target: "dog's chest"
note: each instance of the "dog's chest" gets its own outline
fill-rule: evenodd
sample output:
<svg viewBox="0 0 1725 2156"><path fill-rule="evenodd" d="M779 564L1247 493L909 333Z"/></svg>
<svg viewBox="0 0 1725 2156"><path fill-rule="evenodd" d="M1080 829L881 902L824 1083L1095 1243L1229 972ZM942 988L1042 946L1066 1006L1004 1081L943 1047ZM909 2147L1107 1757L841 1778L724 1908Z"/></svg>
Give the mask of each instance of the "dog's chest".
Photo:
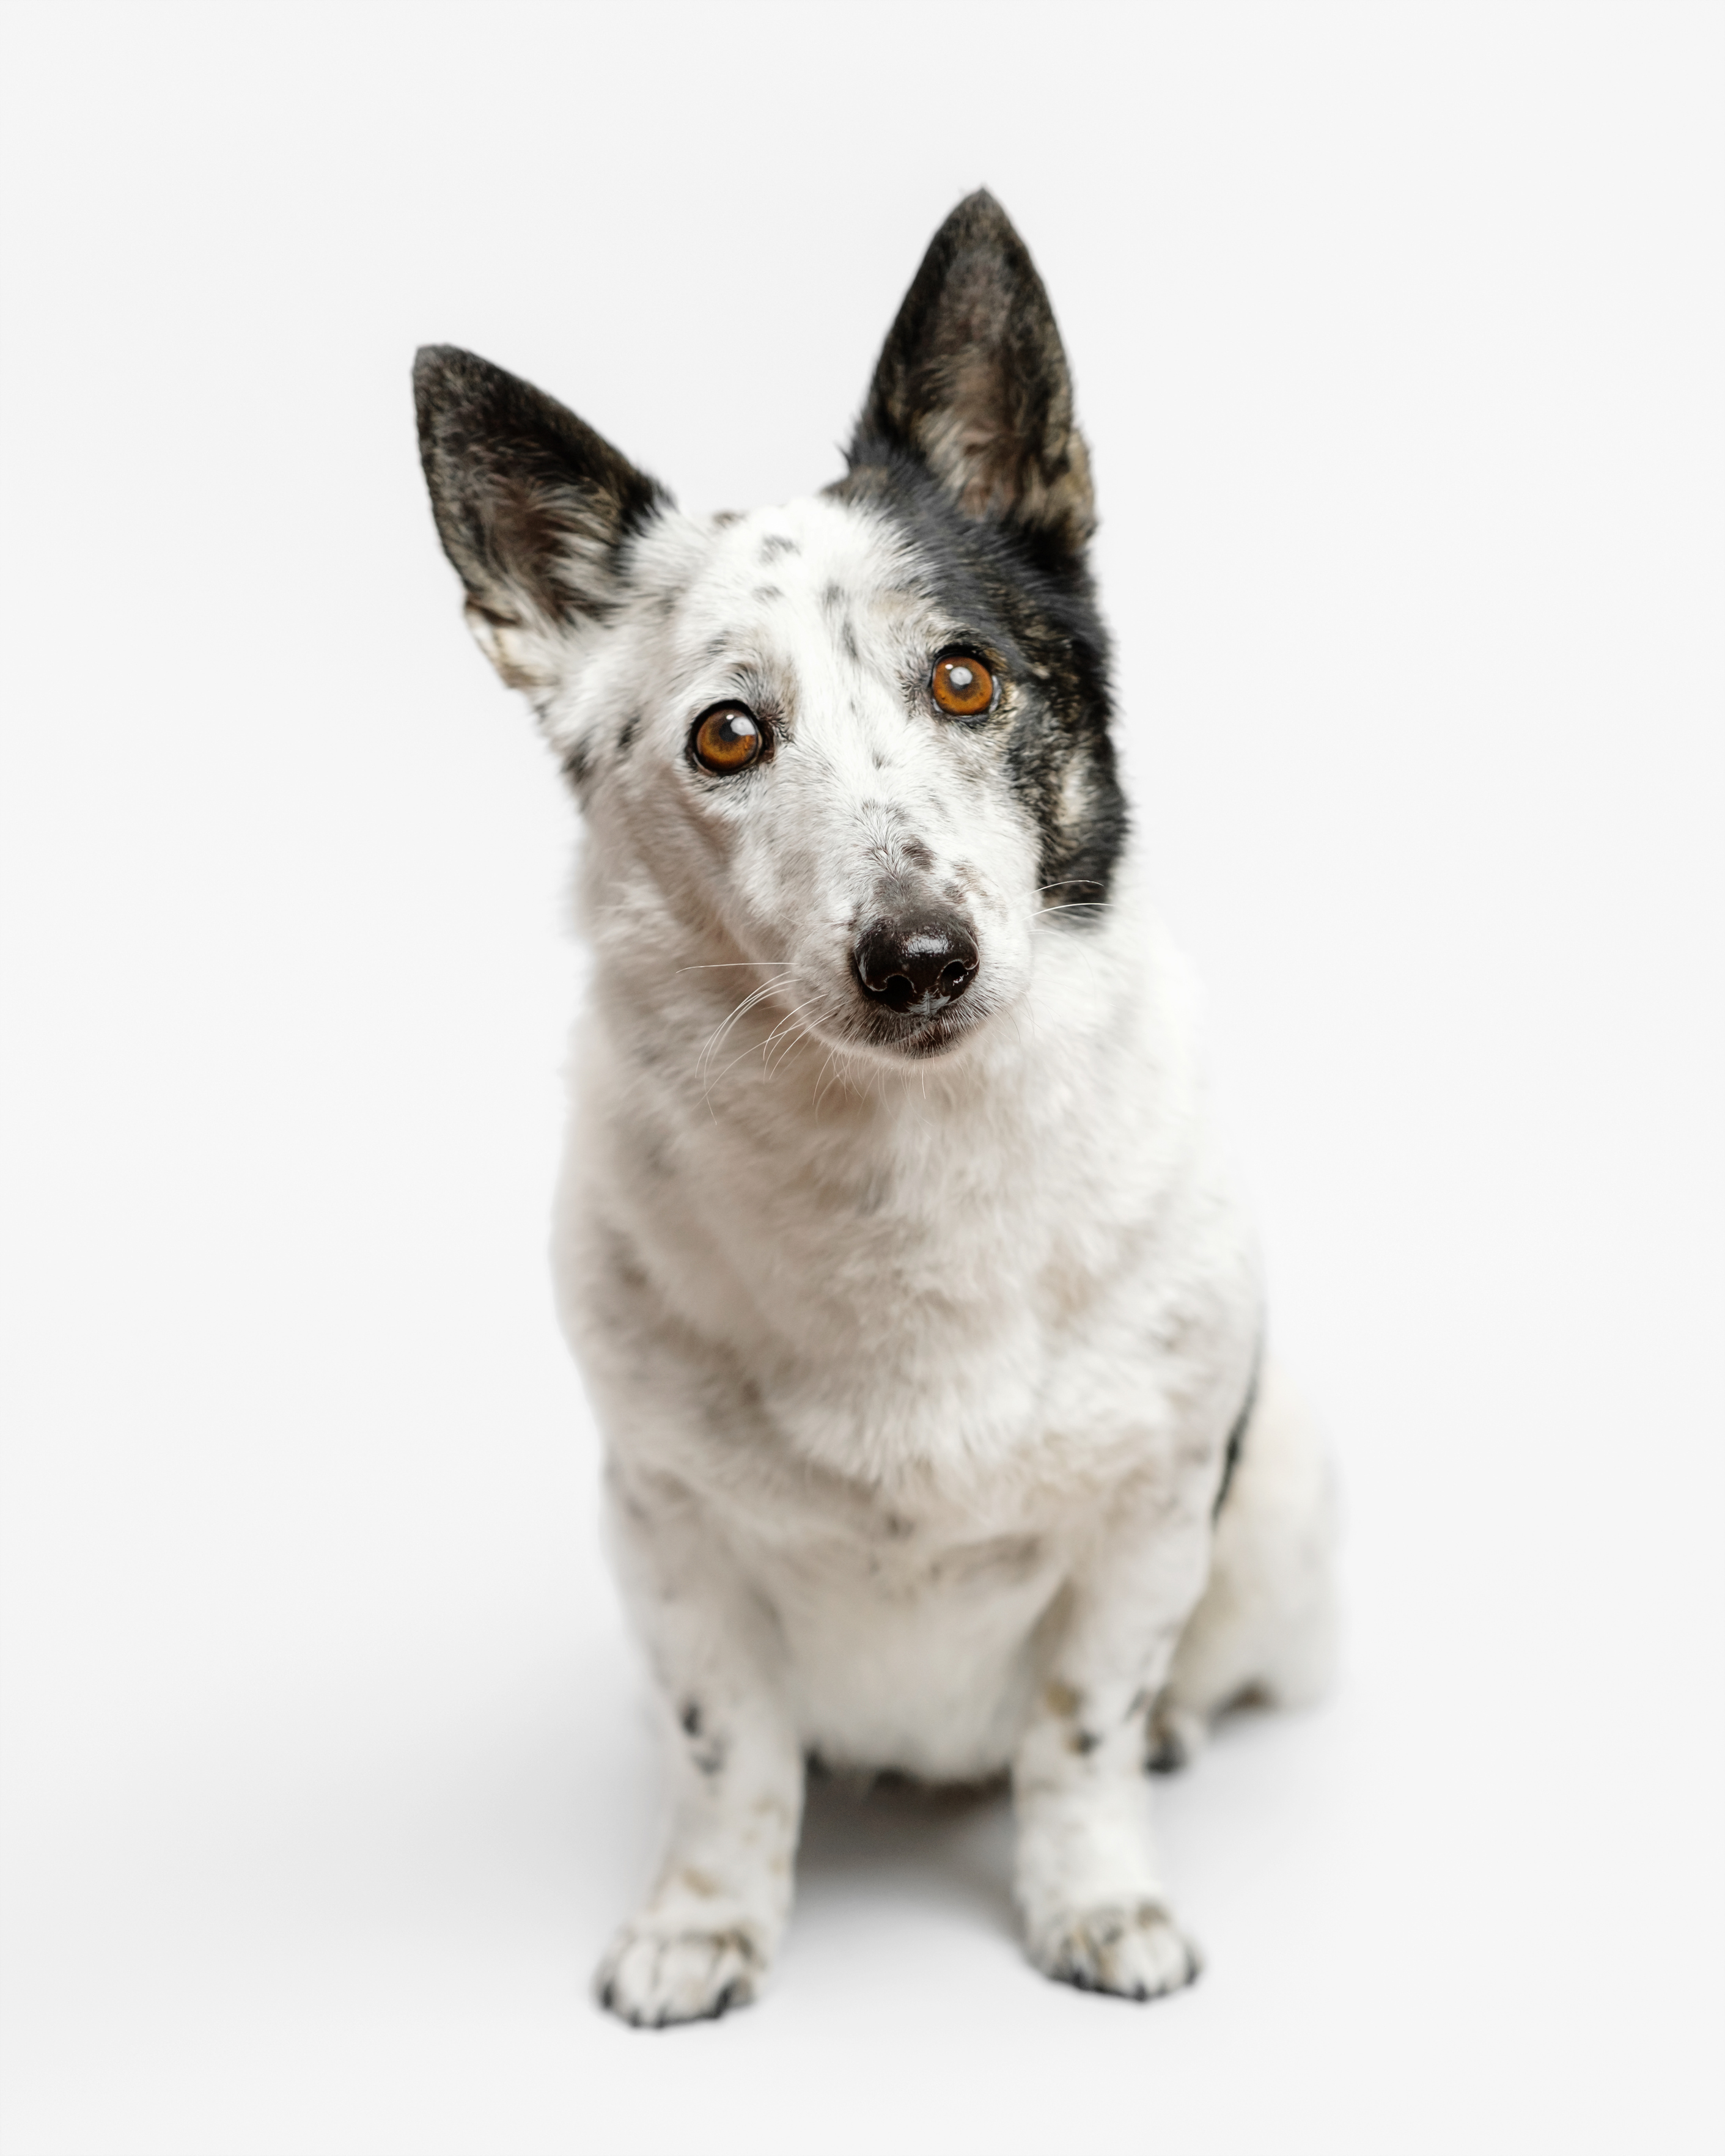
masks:
<svg viewBox="0 0 1725 2156"><path fill-rule="evenodd" d="M706 1116L691 1116L680 1096L637 1085L612 1096L611 1188L663 1301L689 1318L746 1380L752 1409L778 1450L879 1487L946 1468L958 1484L1014 1462L1014 1480L1078 1492L1120 1441L1146 1439L1169 1382L1178 1384L1180 1343L1202 1332L1216 1285L1184 1234L1167 1161L1134 1134L1116 1086L1095 1085L1079 1113L1055 1088L998 1088L979 1106L952 1091L927 1100L829 1103L821 1116L763 1113L773 1100L717 1098Z"/></svg>

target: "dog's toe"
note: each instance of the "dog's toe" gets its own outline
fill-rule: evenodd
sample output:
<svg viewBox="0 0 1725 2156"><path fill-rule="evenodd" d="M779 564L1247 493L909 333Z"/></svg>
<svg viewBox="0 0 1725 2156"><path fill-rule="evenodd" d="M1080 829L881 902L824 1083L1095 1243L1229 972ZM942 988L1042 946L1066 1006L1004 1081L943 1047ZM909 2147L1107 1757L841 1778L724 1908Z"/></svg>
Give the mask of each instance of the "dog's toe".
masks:
<svg viewBox="0 0 1725 2156"><path fill-rule="evenodd" d="M641 1922L626 1926L614 1942L596 1975L594 1990L601 2005L635 2026L658 2027L711 2018L754 2000L764 1965L761 1952L744 1928L666 1931Z"/></svg>
<svg viewBox="0 0 1725 2156"><path fill-rule="evenodd" d="M1209 1730L1205 1718L1194 1710L1164 1702L1158 1706L1150 1720L1146 1763L1149 1772L1165 1774L1183 1771L1197 1758L1208 1740Z"/></svg>
<svg viewBox="0 0 1725 2156"><path fill-rule="evenodd" d="M1055 1930L1040 1948L1033 1948L1033 1958L1050 1978L1084 1989L1143 2001L1178 1990L1194 1982L1203 1965L1199 1953L1158 1904L1143 1902L1090 1909Z"/></svg>

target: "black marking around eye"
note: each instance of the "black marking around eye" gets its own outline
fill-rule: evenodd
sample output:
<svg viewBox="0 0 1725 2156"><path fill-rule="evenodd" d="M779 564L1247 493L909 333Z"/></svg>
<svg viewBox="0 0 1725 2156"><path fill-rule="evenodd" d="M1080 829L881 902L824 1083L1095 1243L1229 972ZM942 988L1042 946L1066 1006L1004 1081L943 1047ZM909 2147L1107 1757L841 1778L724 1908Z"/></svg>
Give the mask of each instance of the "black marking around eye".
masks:
<svg viewBox="0 0 1725 2156"><path fill-rule="evenodd" d="M954 768L960 781L997 783L988 774L1000 769L1039 833L1038 880L1062 909L1051 916L1061 927L1081 931L1106 903L1128 826L1112 741L1108 644L1085 557L1009 519L966 515L919 461L884 441L860 441L846 477L828 490L829 496L896 525L918 572L919 596L951 622L965 624L983 651L998 652L1009 695L997 720L999 764Z"/></svg>

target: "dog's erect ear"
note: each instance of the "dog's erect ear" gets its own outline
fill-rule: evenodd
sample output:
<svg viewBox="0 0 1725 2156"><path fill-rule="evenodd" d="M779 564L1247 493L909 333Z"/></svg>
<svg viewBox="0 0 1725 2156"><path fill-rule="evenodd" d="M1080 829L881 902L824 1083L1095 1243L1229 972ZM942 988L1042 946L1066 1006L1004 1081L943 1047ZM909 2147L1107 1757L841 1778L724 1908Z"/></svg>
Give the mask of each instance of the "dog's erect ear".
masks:
<svg viewBox="0 0 1725 2156"><path fill-rule="evenodd" d="M909 452L921 459L973 517L1007 519L1076 553L1095 528L1087 449L1074 421L1070 375L1045 290L1022 241L993 196L978 190L953 209L932 242L886 339L850 452L853 466L878 457L882 448Z"/></svg>
<svg viewBox="0 0 1725 2156"><path fill-rule="evenodd" d="M620 557L626 542L671 503L669 495L571 412L531 385L472 354L452 346L426 346L416 355L414 386L423 465L442 542L466 588L469 625L506 681L531 692L554 686L570 629L607 619L621 595Z"/></svg>

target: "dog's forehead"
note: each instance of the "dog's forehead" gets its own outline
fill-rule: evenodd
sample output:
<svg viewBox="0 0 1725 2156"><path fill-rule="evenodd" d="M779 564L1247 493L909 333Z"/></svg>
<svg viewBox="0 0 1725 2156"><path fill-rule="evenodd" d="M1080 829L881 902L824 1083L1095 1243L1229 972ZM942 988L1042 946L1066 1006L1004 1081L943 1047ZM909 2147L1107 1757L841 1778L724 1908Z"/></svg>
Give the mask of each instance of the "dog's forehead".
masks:
<svg viewBox="0 0 1725 2156"><path fill-rule="evenodd" d="M680 613L685 634L696 640L721 637L770 642L785 654L833 645L856 657L860 639L895 643L932 620L936 608L902 537L886 521L853 505L813 497L716 521L707 556L686 586Z"/></svg>

